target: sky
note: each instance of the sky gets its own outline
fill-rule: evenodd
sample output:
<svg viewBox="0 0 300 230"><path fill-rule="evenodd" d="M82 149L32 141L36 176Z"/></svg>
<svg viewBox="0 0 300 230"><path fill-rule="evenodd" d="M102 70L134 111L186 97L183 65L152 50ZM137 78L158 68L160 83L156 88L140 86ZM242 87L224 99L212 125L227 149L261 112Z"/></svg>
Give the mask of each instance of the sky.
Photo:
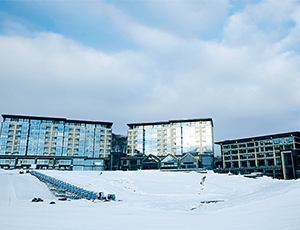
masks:
<svg viewBox="0 0 300 230"><path fill-rule="evenodd" d="M156 0L74 1L70 0L28 1L0 1L0 114L11 114L62 117L72 119L106 121L113 122L113 133L126 135L127 123L158 121L165 121L175 119L212 118L214 123L214 141L294 131L300 130L300 1L292 0L277 1L271 0Z"/></svg>

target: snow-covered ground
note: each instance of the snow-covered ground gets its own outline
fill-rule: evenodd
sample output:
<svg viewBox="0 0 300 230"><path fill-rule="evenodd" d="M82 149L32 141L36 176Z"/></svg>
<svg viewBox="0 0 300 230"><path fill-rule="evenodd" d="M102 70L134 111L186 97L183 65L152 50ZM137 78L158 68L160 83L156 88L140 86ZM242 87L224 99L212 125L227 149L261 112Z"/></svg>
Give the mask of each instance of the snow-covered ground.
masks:
<svg viewBox="0 0 300 230"><path fill-rule="evenodd" d="M112 171L97 172L93 171L39 171L43 173L87 189L93 191L103 191L105 195L111 193L116 194L117 202L94 202L86 200L59 201L54 197L45 184L29 174L19 174L18 170L8 171L0 170L0 229L26 230L43 229L101 229L105 230L114 229L122 230L145 229L153 230L164 229L180 230L185 229L239 229L256 229L300 230L300 180L283 181L264 177L256 179L251 179L240 176L230 176L226 174L215 174L211 172L204 174L193 172L187 173L181 172L139 171L130 172ZM32 197L40 197L45 200L41 203L31 203ZM49 205L54 200L57 204Z"/></svg>

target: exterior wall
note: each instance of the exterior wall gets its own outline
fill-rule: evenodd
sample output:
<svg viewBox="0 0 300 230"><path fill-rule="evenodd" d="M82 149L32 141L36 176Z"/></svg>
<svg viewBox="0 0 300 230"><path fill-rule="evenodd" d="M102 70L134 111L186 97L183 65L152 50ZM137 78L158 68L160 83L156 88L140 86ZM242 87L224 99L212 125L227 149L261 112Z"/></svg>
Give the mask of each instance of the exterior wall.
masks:
<svg viewBox="0 0 300 230"><path fill-rule="evenodd" d="M120 169L123 170L136 170L141 169L142 165L142 159L143 161L144 157L121 157L120 160L121 161L120 164Z"/></svg>
<svg viewBox="0 0 300 230"><path fill-rule="evenodd" d="M0 148L0 167L9 168L29 167L35 165L39 168L58 168L80 170L97 170L103 168L103 158L109 157L111 146L112 131L111 129L112 123L85 121L69 120L62 118L51 118L27 116L3 115L3 121L1 125Z"/></svg>
<svg viewBox="0 0 300 230"><path fill-rule="evenodd" d="M129 128L127 134L127 154L132 156L137 155L147 155L151 154L157 156L166 156L167 154L171 154L175 156L180 156L188 152L197 152L198 155L205 154L213 154L214 150L213 141L213 124L212 119L207 119L176 120L172 120L174 121L146 123L128 124Z"/></svg>
<svg viewBox="0 0 300 230"><path fill-rule="evenodd" d="M187 154L183 156L180 160L180 168L195 168L195 169L199 167L198 164L198 162L199 160L188 153Z"/></svg>
<svg viewBox="0 0 300 230"><path fill-rule="evenodd" d="M165 157L165 158L161 160L161 169L176 169L180 168L180 165L178 159L174 156L170 154Z"/></svg>
<svg viewBox="0 0 300 230"><path fill-rule="evenodd" d="M142 161L142 166L141 164L142 168L141 166L142 169L148 169L146 170L153 169L159 169L161 168L160 163L161 162L159 158L155 156L151 155L149 155L145 157Z"/></svg>
<svg viewBox="0 0 300 230"><path fill-rule="evenodd" d="M289 133L279 134L257 137L219 142L216 144L220 144L223 161L223 169L230 171L236 171L241 173L262 172L267 175L279 178L289 179L285 174L285 170L282 164L282 152L286 151L293 152L294 159L293 157L294 170L298 171L299 167L300 143L300 132Z"/></svg>

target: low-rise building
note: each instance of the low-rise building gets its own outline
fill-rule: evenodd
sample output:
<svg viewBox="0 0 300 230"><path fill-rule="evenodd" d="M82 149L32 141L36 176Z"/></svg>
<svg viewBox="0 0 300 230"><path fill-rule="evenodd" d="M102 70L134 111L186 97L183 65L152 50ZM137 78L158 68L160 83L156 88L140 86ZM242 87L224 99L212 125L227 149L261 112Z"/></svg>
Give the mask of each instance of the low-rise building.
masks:
<svg viewBox="0 0 300 230"><path fill-rule="evenodd" d="M299 167L300 159L300 132L289 132L277 134L260 136L238 139L221 141L215 143L221 146L221 152L223 160L223 169L216 170L220 172L227 172L247 174L258 172L262 173L265 175L271 176L275 178L289 179L300 178L300 165Z"/></svg>
<svg viewBox="0 0 300 230"><path fill-rule="evenodd" d="M166 156L156 156L151 154L146 156L139 155L133 156L128 155L120 158L120 168L118 169L125 170L140 170L138 169L146 170L152 169L175 170L200 170L198 169L213 170L213 160L214 160L213 156L209 154L207 155L204 154L200 156L193 152L194 153L187 153L181 156L175 156L171 154L167 154Z"/></svg>

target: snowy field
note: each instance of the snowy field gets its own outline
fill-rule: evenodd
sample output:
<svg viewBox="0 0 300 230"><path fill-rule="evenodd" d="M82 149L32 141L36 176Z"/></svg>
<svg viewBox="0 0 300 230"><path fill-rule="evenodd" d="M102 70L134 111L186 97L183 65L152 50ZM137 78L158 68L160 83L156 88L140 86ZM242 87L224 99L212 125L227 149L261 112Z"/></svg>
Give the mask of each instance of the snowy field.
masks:
<svg viewBox="0 0 300 230"><path fill-rule="evenodd" d="M155 230L162 229L182 230L197 229L239 230L244 229L300 230L300 180L294 180L286 181L273 179L266 177L251 179L240 176L230 176L226 174L215 174L211 172L204 174L193 172L187 173L181 172L139 171L130 172L114 171L105 171L101 173L94 171L72 171L68 172L44 170L39 172L93 191L102 191L106 194L112 193L116 195L118 201L106 202L94 202L86 200L59 201L54 197L45 184L29 174L19 174L18 170L8 171L0 170L0 229L7 230L64 229L98 229L105 230L114 229L118 230L147 229ZM37 203L30 202L35 197L42 197L45 202ZM55 205L50 205L50 201L56 201Z"/></svg>

